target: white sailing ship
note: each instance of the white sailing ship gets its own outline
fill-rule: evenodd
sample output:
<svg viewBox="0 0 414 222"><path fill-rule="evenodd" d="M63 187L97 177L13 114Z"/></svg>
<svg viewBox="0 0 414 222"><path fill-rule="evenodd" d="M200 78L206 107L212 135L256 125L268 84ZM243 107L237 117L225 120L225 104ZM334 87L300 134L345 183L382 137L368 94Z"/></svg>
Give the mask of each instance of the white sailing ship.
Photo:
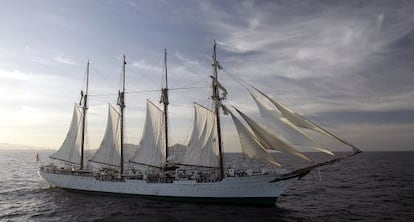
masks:
<svg viewBox="0 0 414 222"><path fill-rule="evenodd" d="M102 143L91 159L85 160L85 151L86 117L88 106L89 61L87 67L86 91L82 93L81 103L75 105L71 124L67 136L59 150L49 157L66 165L62 166L52 164L41 166L38 173L50 186L74 190L128 194L165 198L207 202L263 204L274 204L277 199L288 187L291 183L307 174L313 169L345 159L360 152L356 147L288 108L252 86L246 86L259 109L261 116L267 124L261 124L225 101L227 92L218 79L218 72L221 68L216 59L216 44L214 44L213 56L212 97L214 106L212 110L194 102L194 122L192 132L183 157L180 161L170 161L168 127L168 105L167 56L165 51L165 85L161 92L162 110L148 99L144 129L139 146L132 158L126 158L124 146L125 72L126 61L124 55L122 78L123 86L120 91L117 103L119 110L109 104L107 125ZM271 150L288 153L296 157L309 161L310 165L296 170L280 170L280 168L270 172L246 170L224 169L223 151L220 120L220 110L231 116L238 134L243 153L250 158L268 162L278 167L283 166ZM297 148L284 136L283 130L300 136L311 147L332 156L330 160L322 162L315 162ZM315 131L352 148L353 152L346 156L337 156L302 129ZM279 129L272 129L271 123L278 123ZM133 165L138 168L126 169L127 165Z"/></svg>

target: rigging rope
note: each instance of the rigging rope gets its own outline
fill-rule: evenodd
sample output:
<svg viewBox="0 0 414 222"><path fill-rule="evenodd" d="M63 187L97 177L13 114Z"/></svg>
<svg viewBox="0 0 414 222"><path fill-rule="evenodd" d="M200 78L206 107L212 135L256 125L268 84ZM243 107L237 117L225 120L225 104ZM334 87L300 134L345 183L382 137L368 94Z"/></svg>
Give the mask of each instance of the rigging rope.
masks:
<svg viewBox="0 0 414 222"><path fill-rule="evenodd" d="M228 75L228 76L238 83L243 87L247 89L250 87L252 87L252 85L246 82L246 81L239 77L229 72L227 69L223 68L222 67L223 73L229 74Z"/></svg>
<svg viewBox="0 0 414 222"><path fill-rule="evenodd" d="M172 91L181 90L199 89L201 88L209 88L211 87L203 86L196 86L192 87L184 87L174 88L170 88L168 89ZM125 94L137 94L144 93L159 92L162 90L158 89L156 90L148 90L130 91L126 91ZM119 95L116 93L109 93L105 94L89 94L89 96L97 97L102 96L112 96Z"/></svg>
<svg viewBox="0 0 414 222"><path fill-rule="evenodd" d="M208 86L195 86L193 87L185 87L171 88L168 90L183 90L192 89L207 88L211 88Z"/></svg>

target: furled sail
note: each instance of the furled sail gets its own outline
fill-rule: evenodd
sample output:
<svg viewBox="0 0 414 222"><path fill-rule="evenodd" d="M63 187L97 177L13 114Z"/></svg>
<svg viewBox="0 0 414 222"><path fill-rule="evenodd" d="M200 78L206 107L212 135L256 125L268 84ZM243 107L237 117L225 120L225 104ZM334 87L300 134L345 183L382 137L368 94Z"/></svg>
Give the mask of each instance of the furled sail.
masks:
<svg viewBox="0 0 414 222"><path fill-rule="evenodd" d="M217 132L216 117L214 112L196 103L195 102L195 107L194 122L192 132L188 144L186 153L184 155L183 164L188 165L200 166L209 167L219 167L219 161L218 156L219 154L217 136Z"/></svg>
<svg viewBox="0 0 414 222"><path fill-rule="evenodd" d="M241 122L233 113L227 110L230 113L237 130L239 137L239 138L243 153L247 155L248 157L262 160L267 161L273 164L281 167L281 164L277 161L275 157L270 154L263 145Z"/></svg>
<svg viewBox="0 0 414 222"><path fill-rule="evenodd" d="M264 129L252 119L242 112L237 109L236 110L240 115L248 124L251 128L256 136L257 140L267 149L276 150L284 152L291 154L308 161L311 162L313 161L310 159L302 153L284 141L276 135L269 132Z"/></svg>
<svg viewBox="0 0 414 222"><path fill-rule="evenodd" d="M151 102L147 99L147 105L146 118L143 132L141 140L135 156L129 161L131 162L140 164L145 165L157 167L164 167L166 158L165 141L165 123L164 114L162 110L161 110Z"/></svg>
<svg viewBox="0 0 414 222"><path fill-rule="evenodd" d="M120 166L120 145L121 123L120 114L113 106L109 104L108 118L107 122L107 126L105 132L104 137L99 148L91 159L90 161L114 166Z"/></svg>
<svg viewBox="0 0 414 222"><path fill-rule="evenodd" d="M71 124L69 130L65 139L59 150L51 155L50 158L59 160L76 164L80 164L80 150L81 146L82 128L82 120L83 116L78 105L75 103Z"/></svg>
<svg viewBox="0 0 414 222"><path fill-rule="evenodd" d="M321 144L316 141L311 137L304 132L277 111L269 107L253 93L251 91L250 94L256 103L259 109L260 114L265 120L266 125L270 128L272 128L271 125L275 124L279 130L277 130L277 133L288 140L289 140L289 136L283 136L286 131L289 134L294 135L294 138L300 138L300 143L306 146L319 151L326 153L330 155L335 156L328 148Z"/></svg>
<svg viewBox="0 0 414 222"><path fill-rule="evenodd" d="M290 121L290 122L298 127L300 127L316 131L342 143L352 147L354 152L360 152L360 150L356 147L348 142L342 139L330 132L322 128L316 124L304 117L290 109L284 105L277 102L261 91L255 88L258 92L268 99L269 101L275 105L284 117Z"/></svg>

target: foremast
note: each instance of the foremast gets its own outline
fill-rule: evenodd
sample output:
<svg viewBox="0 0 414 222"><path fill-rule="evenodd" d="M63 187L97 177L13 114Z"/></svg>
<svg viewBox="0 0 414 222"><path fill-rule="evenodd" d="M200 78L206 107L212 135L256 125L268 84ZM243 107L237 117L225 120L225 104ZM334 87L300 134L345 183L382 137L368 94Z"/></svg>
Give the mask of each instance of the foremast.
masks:
<svg viewBox="0 0 414 222"><path fill-rule="evenodd" d="M123 55L122 78L122 91L120 90L119 92L117 105L120 107L120 171L121 179L124 173L124 151L123 147L124 143L124 118L125 98L125 73L126 57L127 56Z"/></svg>
<svg viewBox="0 0 414 222"><path fill-rule="evenodd" d="M83 104L82 109L83 113L82 124L81 145L80 164L80 170L83 170L84 168L84 157L85 141L86 121L86 116L88 107L87 104L88 91L89 77L89 59L87 63L86 76L86 81L85 92L84 94L82 90L81 93L81 101L83 98Z"/></svg>
<svg viewBox="0 0 414 222"><path fill-rule="evenodd" d="M165 164L167 167L168 162L169 150L168 131L168 107L169 103L168 90L168 78L167 73L168 75L167 64L167 49L164 49L164 61L165 87L161 89L161 98L160 103L163 103L164 107L164 120L165 124L164 128L165 132Z"/></svg>
<svg viewBox="0 0 414 222"><path fill-rule="evenodd" d="M220 117L220 113L219 109L221 105L220 106L220 102L222 99L219 94L218 77L218 69L222 69L217 60L216 51L216 41L214 41L213 52L213 57L212 55L213 61L212 65L213 67L213 75L214 75L212 79L212 98L214 102L214 111L216 116L217 134L217 139L219 155L219 164L220 172L219 176L221 180L224 176L224 172L223 155L222 143L221 130Z"/></svg>

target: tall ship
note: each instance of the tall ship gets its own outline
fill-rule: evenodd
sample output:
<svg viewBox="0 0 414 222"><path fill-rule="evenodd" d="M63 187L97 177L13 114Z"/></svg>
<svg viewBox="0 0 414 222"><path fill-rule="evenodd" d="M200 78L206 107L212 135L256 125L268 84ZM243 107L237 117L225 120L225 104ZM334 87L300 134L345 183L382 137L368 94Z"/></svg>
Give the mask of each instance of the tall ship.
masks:
<svg viewBox="0 0 414 222"><path fill-rule="evenodd" d="M295 181L303 177L316 168L343 160L361 152L358 148L289 108L255 87L245 82L242 83L257 106L261 117L265 121L258 121L245 113L238 107L226 101L227 91L219 79L219 72L222 68L217 60L216 51L216 42L213 47L211 83L213 107L209 109L201 104L194 103L194 121L192 130L182 158L172 159L168 122L169 91L167 73L167 53L165 49L164 66L165 81L161 90L160 107L147 99L146 116L142 136L134 156L128 156L125 152L124 111L126 107L125 96L125 70L126 62L124 54L122 68L122 86L118 93L117 108L109 104L106 130L99 148L91 157L85 158L86 128L88 104L89 61L87 65L86 87L81 92L81 101L74 106L73 117L66 137L60 148L50 156L51 163L41 166L37 174L51 186L72 190L136 195L190 201L256 204L274 204L279 196ZM229 115L233 121L244 156L256 161L265 162L273 166L272 170L226 167L223 156L226 147L223 145L221 115ZM327 160L318 162L310 158L308 154L301 151L287 137L285 131L302 139L309 148L322 152L328 156ZM339 157L315 138L315 133L348 147L353 151ZM305 166L290 170L283 168L278 156L281 151L307 162Z"/></svg>

